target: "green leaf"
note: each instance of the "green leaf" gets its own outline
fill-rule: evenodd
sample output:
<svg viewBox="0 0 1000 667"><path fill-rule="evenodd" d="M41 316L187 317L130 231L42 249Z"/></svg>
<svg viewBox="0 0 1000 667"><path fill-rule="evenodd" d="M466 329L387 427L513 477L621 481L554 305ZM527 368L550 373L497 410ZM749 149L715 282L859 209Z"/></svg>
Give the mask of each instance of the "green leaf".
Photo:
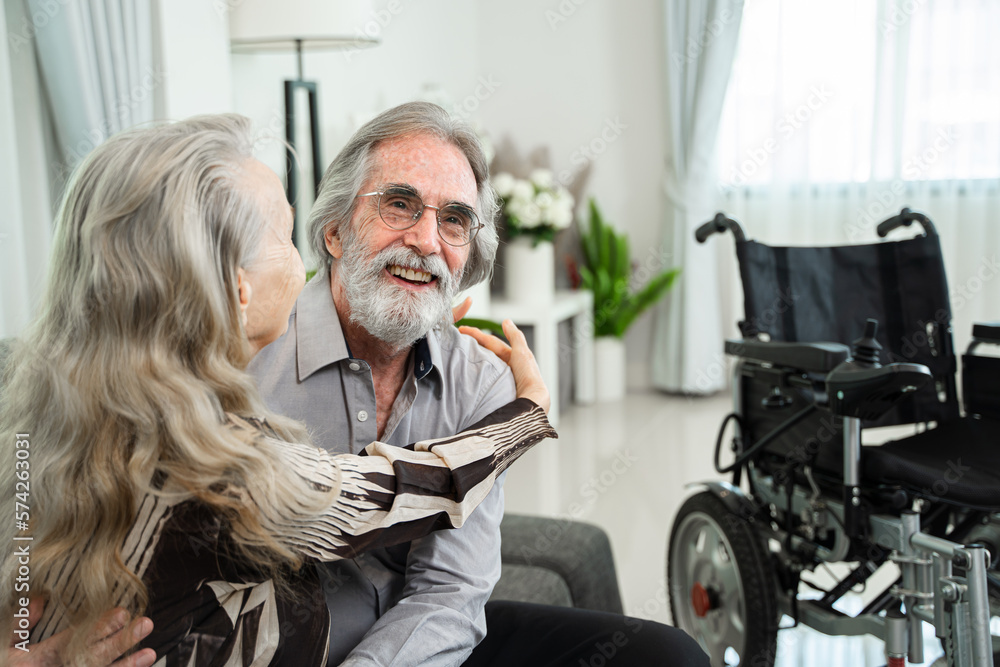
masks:
<svg viewBox="0 0 1000 667"><path fill-rule="evenodd" d="M616 261L616 273L628 282L631 272L631 263L628 239L623 233L621 236L615 236L618 255Z"/></svg>
<svg viewBox="0 0 1000 667"><path fill-rule="evenodd" d="M593 197L589 202L589 219L586 225L581 224L580 236L584 262L579 268L582 286L594 293L594 323L596 336L615 336L621 338L636 318L663 296L672 285L680 269L674 269L663 272L635 293L631 292L632 269L630 247L627 235L616 231L613 226L605 221Z"/></svg>
<svg viewBox="0 0 1000 667"><path fill-rule="evenodd" d="M466 326L475 327L499 336L505 340L501 324L492 320L477 318L464 318L455 323L455 327Z"/></svg>
<svg viewBox="0 0 1000 667"><path fill-rule="evenodd" d="M628 327L648 308L661 298L672 285L680 271L678 268L660 274L648 283L644 288L634 295L630 296L627 304L623 307L616 326L619 336L623 336Z"/></svg>

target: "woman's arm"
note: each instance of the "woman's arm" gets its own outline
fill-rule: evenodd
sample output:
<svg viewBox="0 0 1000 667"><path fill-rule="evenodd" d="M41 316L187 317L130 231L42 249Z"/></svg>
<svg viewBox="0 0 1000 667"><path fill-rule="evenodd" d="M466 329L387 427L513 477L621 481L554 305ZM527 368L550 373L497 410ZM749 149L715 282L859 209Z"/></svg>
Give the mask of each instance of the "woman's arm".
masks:
<svg viewBox="0 0 1000 667"><path fill-rule="evenodd" d="M407 449L374 442L365 449L367 456L335 455L307 446L281 444L282 455L307 483L338 489L335 500L320 516L286 520L283 538L304 556L320 560L351 558L364 551L413 540L437 529L460 527L490 491L497 476L532 446L546 437L557 437L542 409L527 399L518 399L493 413L471 428L453 437L420 442Z"/></svg>

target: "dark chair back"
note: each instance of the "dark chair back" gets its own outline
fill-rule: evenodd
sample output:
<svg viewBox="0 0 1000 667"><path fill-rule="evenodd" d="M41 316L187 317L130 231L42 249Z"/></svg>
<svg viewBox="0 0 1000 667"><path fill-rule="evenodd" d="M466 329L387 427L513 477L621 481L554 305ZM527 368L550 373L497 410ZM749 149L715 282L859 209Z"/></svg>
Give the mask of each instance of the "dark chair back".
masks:
<svg viewBox="0 0 1000 667"><path fill-rule="evenodd" d="M951 307L938 235L928 234L905 240L862 245L827 247L774 247L751 241L737 242L737 253L744 290L746 319L739 324L745 338L765 333L774 341L818 342L827 341L849 344L862 335L867 317L879 320L878 340L882 346L882 363L902 361L927 365L936 380L919 391L912 400L903 401L881 419L867 426L903 424L954 419L960 415L955 379L956 365L951 333Z"/></svg>

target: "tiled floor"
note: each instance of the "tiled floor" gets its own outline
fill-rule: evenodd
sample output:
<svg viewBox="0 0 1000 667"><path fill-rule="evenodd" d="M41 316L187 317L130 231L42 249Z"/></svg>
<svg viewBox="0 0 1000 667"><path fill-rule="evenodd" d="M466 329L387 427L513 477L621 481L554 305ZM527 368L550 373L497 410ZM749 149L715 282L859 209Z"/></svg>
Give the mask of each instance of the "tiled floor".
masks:
<svg viewBox="0 0 1000 667"><path fill-rule="evenodd" d="M561 415L558 440L543 443L510 470L505 488L507 512L569 516L597 524L609 533L616 559L626 612L668 623L669 613L665 595L665 551L672 517L689 492L684 485L700 480L721 478L714 472L711 460L716 430L731 404L726 396L690 399L654 393L630 394L624 401L573 407Z"/></svg>
<svg viewBox="0 0 1000 667"><path fill-rule="evenodd" d="M624 401L573 407L561 414L558 440L545 442L512 467L505 485L508 512L578 518L600 525L611 537L626 614L670 623L665 581L666 547L673 518L684 499L693 491L686 486L701 480L722 479L713 469L712 458L717 431L723 417L731 410L731 397L722 394L706 398L686 398L653 392L629 394ZM831 638L803 629L779 634L778 667L808 664L812 667L861 667L885 664L880 643L870 638Z"/></svg>

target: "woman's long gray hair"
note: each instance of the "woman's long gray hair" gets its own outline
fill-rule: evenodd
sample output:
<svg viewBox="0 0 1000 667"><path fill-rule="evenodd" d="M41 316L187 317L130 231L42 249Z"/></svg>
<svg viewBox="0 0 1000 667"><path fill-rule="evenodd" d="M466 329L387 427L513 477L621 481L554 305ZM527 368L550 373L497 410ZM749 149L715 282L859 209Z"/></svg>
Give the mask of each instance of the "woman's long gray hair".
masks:
<svg viewBox="0 0 1000 667"><path fill-rule="evenodd" d="M101 613L123 601L136 613L146 605L146 587L121 562L120 550L143 494L158 494L174 501L193 499L207 504L229 525L238 551L267 571L298 563L296 556L273 538L282 516L315 511L329 500L327 492L303 490L273 451L226 425L226 413L266 418L283 438L307 439L300 425L268 412L245 369L250 353L238 303L238 269L251 267L267 225L254 194L242 185L243 168L252 157L253 135L248 118L222 114L118 134L93 151L74 174L60 209L48 283L38 318L14 349L0 408L0 484L5 498L14 498L15 433L31 433L32 595L45 592L36 587L57 571L75 569L67 588L47 591L51 604L62 604L77 629L67 655L81 655L86 634ZM0 531L5 576L11 572L12 521ZM10 619L14 593L12 584L0 596L0 610ZM71 604L65 592L78 586Z"/></svg>
<svg viewBox="0 0 1000 667"><path fill-rule="evenodd" d="M361 188L374 169L374 149L379 142L401 136L429 134L455 145L466 157L472 169L477 185L477 214L484 227L480 229L473 242L460 285L464 289L490 278L499 241L496 227L499 205L496 193L489 181L489 166L477 136L468 124L453 117L440 106L426 102L410 102L387 110L360 128L328 167L320 185L320 190L310 214L308 224L309 235L314 249L321 261L320 270L328 272L334 260L326 248L325 233L350 223Z"/></svg>

